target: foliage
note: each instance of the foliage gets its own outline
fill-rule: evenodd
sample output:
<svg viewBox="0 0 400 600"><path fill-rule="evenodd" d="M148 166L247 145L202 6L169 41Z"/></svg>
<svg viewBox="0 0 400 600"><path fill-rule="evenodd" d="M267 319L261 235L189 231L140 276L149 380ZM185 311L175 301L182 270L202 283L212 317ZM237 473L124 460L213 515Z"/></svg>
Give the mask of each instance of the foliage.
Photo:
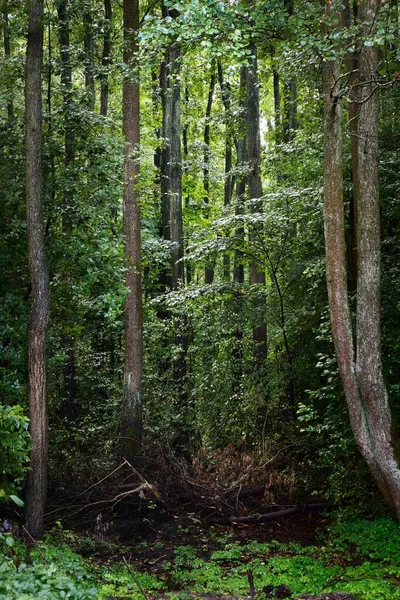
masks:
<svg viewBox="0 0 400 600"><path fill-rule="evenodd" d="M41 598L48 600L59 600L63 599L78 600L89 600L96 597L97 592L88 570L84 565L82 560L65 547L55 548L43 545L41 549L41 554L33 551L33 560L29 563L18 561L18 567L16 561L0 554L0 600L35 600Z"/></svg>
<svg viewBox="0 0 400 600"><path fill-rule="evenodd" d="M23 408L18 405L12 406L4 406L0 404L0 454L1 458L0 467L0 501L11 499L18 504L22 504L14 494L18 491L29 467L30 436L28 430L28 426L29 420L24 414Z"/></svg>

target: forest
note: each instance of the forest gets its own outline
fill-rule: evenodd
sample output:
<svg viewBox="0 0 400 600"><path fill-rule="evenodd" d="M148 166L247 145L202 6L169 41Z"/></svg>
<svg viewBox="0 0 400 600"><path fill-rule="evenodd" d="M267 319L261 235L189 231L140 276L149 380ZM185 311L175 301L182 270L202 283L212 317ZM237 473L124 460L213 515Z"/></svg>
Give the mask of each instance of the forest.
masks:
<svg viewBox="0 0 400 600"><path fill-rule="evenodd" d="M395 0L37 0L0 0L0 600L201 600L266 600L276 598L327 600L400 600L400 82L399 3Z"/></svg>

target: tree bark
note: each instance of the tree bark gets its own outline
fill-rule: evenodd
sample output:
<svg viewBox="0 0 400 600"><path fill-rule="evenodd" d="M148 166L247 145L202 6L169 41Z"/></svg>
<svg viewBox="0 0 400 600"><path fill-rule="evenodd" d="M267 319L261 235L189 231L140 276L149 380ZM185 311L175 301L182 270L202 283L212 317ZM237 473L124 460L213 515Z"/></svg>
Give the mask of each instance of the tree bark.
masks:
<svg viewBox="0 0 400 600"><path fill-rule="evenodd" d="M46 365L46 332L49 316L50 303L49 292L49 278L46 254L43 215L42 186L42 162L41 158L42 138L42 108L41 83L43 52L43 3L39 0L29 0L29 24L26 60L25 111L26 124L25 143L26 163L25 167L28 251L32 301L28 333L28 388L30 419L30 431L32 440L31 463L31 470L28 475L25 512L25 527L34 540L42 536L47 487L48 425L46 389L47 380Z"/></svg>
<svg viewBox="0 0 400 600"><path fill-rule="evenodd" d="M111 37L112 15L112 9L111 0L104 0L104 9L105 23L103 48L102 59L102 72L101 79L100 114L103 116L107 116L108 112L109 90L108 75L108 68L110 63L111 47Z"/></svg>
<svg viewBox="0 0 400 600"><path fill-rule="evenodd" d="M365 413L364 433L369 435L369 445L366 454L367 462L388 502L396 516L400 521L400 470L398 460L394 453L391 429L391 418L386 387L383 378L381 356L380 297L381 287L380 215L378 174L379 158L378 146L379 128L379 102L378 79L379 51L376 46L368 46L364 44L360 49L358 67L360 84L357 88L354 99L359 106L357 140L357 164L355 186L358 192L357 209L357 253L358 261L357 284L357 346L356 371ZM375 31L375 24L380 5L380 0L365 0L358 6L358 18L362 28L363 38Z"/></svg>
<svg viewBox="0 0 400 600"><path fill-rule="evenodd" d="M358 252L357 307L357 358L355 354L347 285L342 160L343 149L341 91L341 67L339 59L325 62L323 68L324 90L324 208L327 280L334 346L348 406L350 421L358 447L379 487L397 519L400 519L400 469L393 450L391 435L391 418L386 391L382 375L380 341L380 251L378 173L378 125L379 109L376 76L378 61L378 48L362 45L359 57L359 79L362 84L356 88L356 97L350 100L359 103L358 140L357 147L358 229L357 234ZM371 35L374 20L379 4L373 0L366 0L360 6L360 20L363 24L364 34ZM335 10L339 19L343 18L340 5L335 9L329 1L326 6L326 15Z"/></svg>
<svg viewBox="0 0 400 600"><path fill-rule="evenodd" d="M205 213L206 218L209 219L210 215L210 150L210 123L213 99L216 80L215 67L215 62L213 59L211 66L211 72L208 96L205 117L204 140L204 155L203 178ZM214 261L210 256L206 260L206 264L204 272L204 279L206 284L212 284L214 279Z"/></svg>
<svg viewBox="0 0 400 600"><path fill-rule="evenodd" d="M249 166L248 183L249 196L251 203L249 208L252 213L262 213L263 207L262 195L263 195L261 175L261 153L260 130L259 89L256 46L252 46L253 55L251 65L246 73L246 128L247 158ZM257 321L253 325L253 339L254 345L253 354L256 361L261 362L266 358L267 348L265 313L266 308L263 295L256 301ZM256 286L261 290L265 291L265 272L257 259L251 258L251 285ZM249 235L254 246L260 245L264 234L262 223L254 226Z"/></svg>
<svg viewBox="0 0 400 600"><path fill-rule="evenodd" d="M139 0L124 0L123 8L124 38L124 63L134 70L134 77L126 78L123 84L123 130L125 139L124 164L124 221L126 285L128 289L125 305L125 353L121 429L123 450L126 457L133 457L140 448L142 440L142 409L141 405L143 358L143 332L141 256L141 223L138 182L140 172L139 153L140 131L140 95L138 65L137 59L138 47L137 37L139 29Z"/></svg>

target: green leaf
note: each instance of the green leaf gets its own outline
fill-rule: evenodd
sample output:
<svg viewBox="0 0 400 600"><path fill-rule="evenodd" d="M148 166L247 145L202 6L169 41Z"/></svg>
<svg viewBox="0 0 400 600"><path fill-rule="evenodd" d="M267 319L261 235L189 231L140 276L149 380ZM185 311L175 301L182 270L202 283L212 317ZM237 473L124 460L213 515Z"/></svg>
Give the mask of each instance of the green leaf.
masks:
<svg viewBox="0 0 400 600"><path fill-rule="evenodd" d="M24 503L18 496L14 495L10 495L10 499L16 504L21 507L25 506L24 505Z"/></svg>

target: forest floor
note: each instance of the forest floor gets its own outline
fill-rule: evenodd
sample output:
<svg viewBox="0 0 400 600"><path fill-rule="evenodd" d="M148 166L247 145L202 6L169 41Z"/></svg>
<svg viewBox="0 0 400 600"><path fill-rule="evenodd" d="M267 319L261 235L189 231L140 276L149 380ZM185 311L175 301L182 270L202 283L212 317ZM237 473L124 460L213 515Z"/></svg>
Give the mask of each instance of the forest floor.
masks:
<svg viewBox="0 0 400 600"><path fill-rule="evenodd" d="M193 513L167 517L161 515L155 504L152 510L146 509L141 516L107 525L99 518L92 528L78 533L57 523L31 551L27 562L23 544L17 538L11 553L0 552L0 600L35 600L41 598L48 600L89 600L93 598L101 600L228 600L288 598L295 599L311 597L320 599L365 600L400 600L400 525L389 518L356 521L340 520L333 521L330 516L316 512L298 514L268 522L248 525L205 525Z"/></svg>
<svg viewBox="0 0 400 600"><path fill-rule="evenodd" d="M387 517L370 519L340 514L326 504L288 504L297 501L288 494L276 495L278 476L256 480L257 470L250 463L249 474L253 479L223 486L214 474L185 470L177 461L169 459L163 467L151 472L159 475L157 481L150 483L126 461L91 483L84 489L74 481L70 490L65 486L53 488L47 507L46 533L42 541L28 547L23 540L23 532L8 518L0 521L0 600L256 600L272 600L276 598L327 600L400 600L400 524ZM243 476L244 468L239 465L234 481Z"/></svg>

